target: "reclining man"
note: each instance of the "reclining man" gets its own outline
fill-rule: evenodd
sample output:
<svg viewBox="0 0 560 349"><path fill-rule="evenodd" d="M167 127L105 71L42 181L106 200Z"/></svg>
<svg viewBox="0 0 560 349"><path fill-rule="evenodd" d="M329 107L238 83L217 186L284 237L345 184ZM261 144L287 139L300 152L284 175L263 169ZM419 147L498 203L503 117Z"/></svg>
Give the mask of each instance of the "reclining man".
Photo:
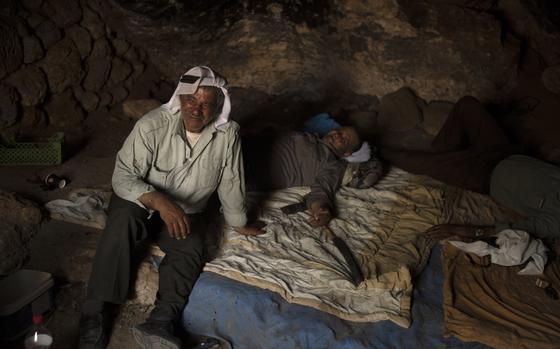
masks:
<svg viewBox="0 0 560 349"><path fill-rule="evenodd" d="M359 150L362 143L356 129L352 127L340 127L332 130L322 137L306 132L292 132L275 134L267 132L255 137L243 137L243 152L247 185L249 190L270 190L301 186L310 186L311 192L306 196L305 203L310 212L310 224L314 227L327 225L334 215L334 194L341 184L347 184L360 188L372 186L382 175L382 167L380 162L376 157L369 161L354 165L350 164L344 159Z"/></svg>
<svg viewBox="0 0 560 349"><path fill-rule="evenodd" d="M87 298L82 308L80 323L80 348L105 348L107 344L104 316L106 303L121 304L126 300L129 289L131 266L131 255L137 242L154 234L165 255L159 269L159 287L154 307L146 322L133 328L134 337L143 348L181 348L181 342L174 335L174 323L179 317L204 263L204 242L205 228L201 215L211 194L217 190L226 222L239 233L256 235L262 231L246 226L245 190L241 149L238 124L229 120L230 103L225 80L206 67L194 67L182 76L175 92L168 103L148 113L138 121L118 153L112 183L115 194L111 199L106 228L100 239L89 280ZM158 228L163 222L167 228L158 235Z"/></svg>
<svg viewBox="0 0 560 349"><path fill-rule="evenodd" d="M525 231L534 236L544 239L551 248L554 244L552 240L560 238L560 168L549 163L520 154L520 147L510 143L503 131L492 117L474 97L464 97L454 107L432 145L436 153L401 151L385 149L380 152L382 156L397 166L413 173L428 175L448 184L487 194L499 203L520 213L524 218L518 221L501 223L494 227L486 227L444 224L432 227L427 233L428 238L442 239L454 236L473 238L492 235L508 227ZM560 243L556 242L556 249L559 253Z"/></svg>

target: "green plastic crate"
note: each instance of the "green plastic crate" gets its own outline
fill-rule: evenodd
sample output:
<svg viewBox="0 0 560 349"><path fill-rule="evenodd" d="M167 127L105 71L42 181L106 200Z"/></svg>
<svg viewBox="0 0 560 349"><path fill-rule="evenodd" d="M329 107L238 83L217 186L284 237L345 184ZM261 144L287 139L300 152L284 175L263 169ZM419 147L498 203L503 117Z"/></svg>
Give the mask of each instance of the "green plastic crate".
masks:
<svg viewBox="0 0 560 349"><path fill-rule="evenodd" d="M62 147L64 140L64 132L59 132L44 142L9 142L3 141L0 145L0 165L57 165L62 163Z"/></svg>

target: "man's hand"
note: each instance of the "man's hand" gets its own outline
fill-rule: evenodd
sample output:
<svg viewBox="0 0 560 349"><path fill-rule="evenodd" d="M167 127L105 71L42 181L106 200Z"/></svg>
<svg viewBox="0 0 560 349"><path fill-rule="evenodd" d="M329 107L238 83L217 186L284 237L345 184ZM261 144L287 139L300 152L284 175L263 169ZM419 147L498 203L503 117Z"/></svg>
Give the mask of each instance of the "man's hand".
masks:
<svg viewBox="0 0 560 349"><path fill-rule="evenodd" d="M161 193L157 192L150 192L142 195L139 199L145 206L158 212L161 218L166 225L168 233L172 238L179 239L185 239L187 234L190 232L190 222L187 216L181 207L180 207Z"/></svg>
<svg viewBox="0 0 560 349"><path fill-rule="evenodd" d="M313 202L310 208L310 217L309 222L312 227L315 228L328 225L332 217L329 206L323 203Z"/></svg>
<svg viewBox="0 0 560 349"><path fill-rule="evenodd" d="M441 225L436 225L425 231L425 237L428 239L437 241L452 238L456 238L462 241L471 241L489 236L494 233L494 228L492 227L468 225L440 224Z"/></svg>
<svg viewBox="0 0 560 349"><path fill-rule="evenodd" d="M258 220L256 221L251 223L243 227L234 227L234 230L238 233L243 235L247 235L254 236L263 234L266 232L265 231L261 229L267 224L262 221Z"/></svg>

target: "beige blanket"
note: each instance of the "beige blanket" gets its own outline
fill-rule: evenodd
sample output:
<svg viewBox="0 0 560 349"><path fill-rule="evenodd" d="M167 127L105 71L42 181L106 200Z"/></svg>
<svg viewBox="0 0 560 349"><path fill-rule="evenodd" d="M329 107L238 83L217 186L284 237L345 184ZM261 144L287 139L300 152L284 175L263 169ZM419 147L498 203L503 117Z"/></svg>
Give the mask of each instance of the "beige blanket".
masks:
<svg viewBox="0 0 560 349"><path fill-rule="evenodd" d="M346 264L335 246L325 241L325 237L307 224L308 214L304 212L288 216L282 213L279 208L301 200L308 190L304 188L294 188L270 193L261 208L260 219L267 223L266 234L254 237L239 235L231 230L226 232L224 248L218 258L207 264L205 269L252 285L274 291L290 302L310 306L349 320L359 322L370 322L390 320L403 327L410 326L410 307L412 288L412 276L421 271L429 255L429 246L421 234L432 225L450 222L460 222L491 223L500 212L488 197L451 188L427 177L413 175L394 167L374 188L364 190L345 188L339 190L336 197L337 217L329 225L333 232L343 238L354 252L366 279L357 288L352 284Z"/></svg>

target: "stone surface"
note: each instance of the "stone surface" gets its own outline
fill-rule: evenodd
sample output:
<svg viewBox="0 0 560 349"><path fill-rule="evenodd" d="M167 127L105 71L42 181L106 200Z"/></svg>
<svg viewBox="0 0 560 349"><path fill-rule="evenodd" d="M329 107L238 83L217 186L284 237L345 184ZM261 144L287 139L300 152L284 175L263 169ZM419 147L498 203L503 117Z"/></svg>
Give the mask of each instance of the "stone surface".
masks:
<svg viewBox="0 0 560 349"><path fill-rule="evenodd" d="M96 110L99 105L99 96L94 92L86 91L82 90L79 88L75 88L74 90L74 94L86 112L91 112L95 110ZM80 92L76 92L80 90L81 90Z"/></svg>
<svg viewBox="0 0 560 349"><path fill-rule="evenodd" d="M105 84L109 76L111 68L111 49L107 40L105 39L99 39L94 42L92 51L90 55L86 60L86 75L82 85L87 91L99 91Z"/></svg>
<svg viewBox="0 0 560 349"><path fill-rule="evenodd" d="M97 40L105 35L105 25L96 13L86 7L83 10L83 17L80 23L81 26L88 30L94 40Z"/></svg>
<svg viewBox="0 0 560 349"><path fill-rule="evenodd" d="M62 92L66 89L78 84L79 84L84 74L81 64L80 55L77 49L70 38L65 38L48 50L45 58L39 62L40 67L42 68L46 75L50 90L54 93Z"/></svg>
<svg viewBox="0 0 560 349"><path fill-rule="evenodd" d="M36 12L31 12L29 16L27 17L27 21L30 27L35 29L36 28L47 19L45 18L38 13Z"/></svg>
<svg viewBox="0 0 560 349"><path fill-rule="evenodd" d="M560 94L560 64L555 66L549 67L545 69L541 77L542 82L547 89L551 92L558 94Z"/></svg>
<svg viewBox="0 0 560 349"><path fill-rule="evenodd" d="M20 130L29 133L29 131L34 131L31 133L37 133L46 128L48 124L47 117L44 111L37 107L23 107L22 116L20 124Z"/></svg>
<svg viewBox="0 0 560 349"><path fill-rule="evenodd" d="M114 38L110 40L115 53L118 56L124 56L127 52L131 46L129 42L121 38Z"/></svg>
<svg viewBox="0 0 560 349"><path fill-rule="evenodd" d="M66 28L73 24L79 22L82 16L82 10L77 0L45 0L41 8L47 16L53 20L59 28Z"/></svg>
<svg viewBox="0 0 560 349"><path fill-rule="evenodd" d="M402 88L397 91L383 96L378 107L378 123L381 128L391 131L404 131L412 129L422 121L422 116L417 99L413 92L407 88Z"/></svg>
<svg viewBox="0 0 560 349"><path fill-rule="evenodd" d="M131 119L138 119L144 115L148 112L156 108L161 106L162 103L157 100L153 99L142 99L138 100L127 100L123 102L122 106L124 115Z"/></svg>
<svg viewBox="0 0 560 349"><path fill-rule="evenodd" d="M47 83L46 78L42 70L35 66L30 65L13 73L5 79L5 83L16 88L20 96L20 101L23 106L33 106L43 102L47 91Z"/></svg>
<svg viewBox="0 0 560 349"><path fill-rule="evenodd" d="M16 91L14 88L0 84L0 128L3 128L11 126L15 124L18 118L18 96Z"/></svg>
<svg viewBox="0 0 560 349"><path fill-rule="evenodd" d="M40 23L36 28L36 35L40 38L44 48L48 49L58 42L62 39L62 33L60 29L56 25L53 21L48 19Z"/></svg>
<svg viewBox="0 0 560 349"><path fill-rule="evenodd" d="M25 64L29 64L35 62L40 59L44 56L44 51L40 41L37 37L33 36L27 36L23 38L22 37L22 41L24 57L23 60Z"/></svg>
<svg viewBox="0 0 560 349"><path fill-rule="evenodd" d="M31 11L34 10L38 10L41 6L43 2L43 0L21 0L21 2L25 8L26 8Z"/></svg>
<svg viewBox="0 0 560 349"><path fill-rule="evenodd" d="M0 275L7 275L12 273L21 268L29 258L29 244L31 239L36 235L43 217L41 212L37 204L29 200L21 198L17 194L4 191L0 191L0 216L2 216L0 223L0 255Z"/></svg>
<svg viewBox="0 0 560 349"><path fill-rule="evenodd" d="M132 68L130 64L122 58L118 57L114 57L112 61L110 74L109 79L110 84L117 84L124 81L132 72Z"/></svg>
<svg viewBox="0 0 560 349"><path fill-rule="evenodd" d="M71 38L78 50L82 59L86 58L90 53L92 49L92 40L91 36L88 31L84 28L78 25L74 25L66 30L66 34Z"/></svg>
<svg viewBox="0 0 560 349"><path fill-rule="evenodd" d="M109 88L107 92L109 92L111 96L111 100L110 105L114 105L121 102L125 100L128 95L128 91L124 86L120 85L116 85Z"/></svg>
<svg viewBox="0 0 560 349"><path fill-rule="evenodd" d="M209 5L204 10L198 9L196 20L192 19L191 8L176 8L176 14L162 22L151 18L154 8L143 13L138 5L135 9L124 1L116 1L122 5L106 17L111 26L125 30L131 43L146 50L155 65L160 67L167 80L173 80L195 62L204 61L225 75L235 86L260 90L269 95L299 91L305 85L305 92L323 97L334 86L364 95L384 95L404 86L409 86L420 95L430 100L455 100L464 95L474 95L484 100L502 97L515 81L510 71L518 52L518 45L504 46L500 40L501 24L494 15L468 7L468 1L443 2L419 2L400 0L340 0L327 3L319 10L302 2L284 6L280 13L276 4L284 1L267 1L233 5L219 10ZM268 12L258 10L272 4Z"/></svg>
<svg viewBox="0 0 560 349"><path fill-rule="evenodd" d="M51 101L45 105L45 109L48 115L50 125L63 128L66 127L79 127L84 118L84 112L78 102L74 97L72 90L67 90L59 94L53 95Z"/></svg>
<svg viewBox="0 0 560 349"><path fill-rule="evenodd" d="M23 50L20 38L15 28L7 24L7 23L1 16L0 18L0 79L19 68L23 61Z"/></svg>

